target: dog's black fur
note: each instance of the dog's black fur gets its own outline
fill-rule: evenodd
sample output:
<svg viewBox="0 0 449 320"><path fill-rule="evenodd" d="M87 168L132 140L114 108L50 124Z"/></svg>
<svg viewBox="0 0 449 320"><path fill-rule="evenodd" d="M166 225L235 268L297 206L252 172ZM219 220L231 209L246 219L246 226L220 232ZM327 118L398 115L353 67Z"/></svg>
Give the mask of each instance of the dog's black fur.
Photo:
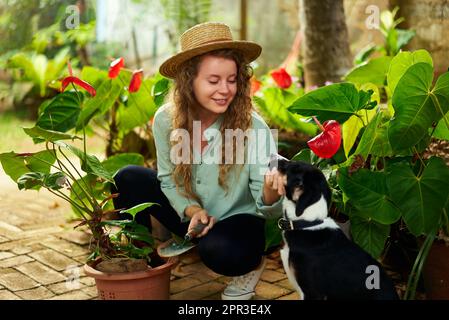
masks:
<svg viewBox="0 0 449 320"><path fill-rule="evenodd" d="M284 230L283 235L285 244L281 255L286 269L290 282L300 292L301 298L309 300L322 299L334 300L339 299L354 300L358 299L369 300L394 300L398 298L393 284L378 262L358 246L347 238L342 231L331 218L327 216L331 200L331 191L323 174L318 168L303 162L279 160L277 166L279 171L286 176L286 200L295 202L295 217L288 217L292 220L301 219L304 212L308 207L307 219L314 217L309 213L321 210L327 212L317 215L318 219L326 219L326 224L312 228L301 230ZM367 278L373 275L373 271L367 270L367 266L378 266L379 288L368 289L366 284ZM295 188L299 188L302 192L297 201L293 201L294 197ZM326 202L319 207L308 208L319 201L323 197ZM294 205L290 203L290 208Z"/></svg>

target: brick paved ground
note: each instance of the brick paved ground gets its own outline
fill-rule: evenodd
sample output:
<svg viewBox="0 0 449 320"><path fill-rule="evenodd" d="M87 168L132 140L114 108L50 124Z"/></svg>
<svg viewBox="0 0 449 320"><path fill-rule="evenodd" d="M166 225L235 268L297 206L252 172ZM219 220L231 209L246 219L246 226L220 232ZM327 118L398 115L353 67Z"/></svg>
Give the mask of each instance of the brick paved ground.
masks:
<svg viewBox="0 0 449 320"><path fill-rule="evenodd" d="M45 190L39 192L19 190L0 169L0 300L11 299L58 299L75 300L98 299L94 280L84 275L81 268L88 254L89 235L85 232L73 230L74 223L66 222L70 209L65 202L61 201ZM207 268L200 262L197 253L193 251L182 256L180 264L172 271L171 292L171 299L177 300L218 299L229 278L216 274ZM298 297L289 284L278 256L274 254L269 258L266 268L256 289L256 299L297 299ZM79 278L78 282L70 281L75 278Z"/></svg>

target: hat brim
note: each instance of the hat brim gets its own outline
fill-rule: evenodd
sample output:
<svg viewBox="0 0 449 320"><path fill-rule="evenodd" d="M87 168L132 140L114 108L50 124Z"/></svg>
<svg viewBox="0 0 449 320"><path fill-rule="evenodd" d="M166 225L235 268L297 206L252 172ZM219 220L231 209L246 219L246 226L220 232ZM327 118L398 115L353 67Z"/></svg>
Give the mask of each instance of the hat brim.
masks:
<svg viewBox="0 0 449 320"><path fill-rule="evenodd" d="M262 50L261 46L253 42L247 41L240 41L231 40L225 41L216 42L208 44L195 48L181 52L175 55L168 59L160 66L159 71L162 75L168 78L174 78L178 71L179 66L186 61L196 56L212 51L222 49L232 49L239 50L243 55L247 63L254 61L260 54Z"/></svg>

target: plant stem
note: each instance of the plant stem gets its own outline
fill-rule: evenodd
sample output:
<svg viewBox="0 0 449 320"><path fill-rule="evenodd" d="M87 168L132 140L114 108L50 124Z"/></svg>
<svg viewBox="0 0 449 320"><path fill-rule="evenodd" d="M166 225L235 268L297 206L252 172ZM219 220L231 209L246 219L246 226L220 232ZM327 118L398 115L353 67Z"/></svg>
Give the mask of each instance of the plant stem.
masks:
<svg viewBox="0 0 449 320"><path fill-rule="evenodd" d="M91 197L88 196L94 194L93 189L89 185L84 179L84 178L79 172L76 167L62 151L60 147L58 149L63 156L69 163L78 175L79 176L81 181L83 181L84 184L90 192L90 193L85 190L81 185L81 184L76 182L79 180L75 179L74 181L80 188L88 197L87 198L90 204L91 204L94 208L96 203L97 204L96 200L93 196Z"/></svg>
<svg viewBox="0 0 449 320"><path fill-rule="evenodd" d="M430 92L430 95L432 100L436 106L438 111L440 112L445 123L448 129L449 129L449 123L445 116L445 115L437 98L433 92Z"/></svg>
<svg viewBox="0 0 449 320"><path fill-rule="evenodd" d="M78 208L81 212L86 210L78 205L78 204L68 197L63 193L59 191L59 193L56 192L49 188L46 188L49 192L60 198L61 198L66 201L67 201L72 205ZM85 220L88 220L83 216L85 215L82 215Z"/></svg>
<svg viewBox="0 0 449 320"><path fill-rule="evenodd" d="M69 185L71 190L73 193L86 209L90 211L89 207L86 205L79 195L75 190L73 187L73 186L69 181L68 183Z"/></svg>
<svg viewBox="0 0 449 320"><path fill-rule="evenodd" d="M318 120L316 117L317 116L312 116L313 119L322 132L326 131L325 130L323 126Z"/></svg>
<svg viewBox="0 0 449 320"><path fill-rule="evenodd" d="M421 166L420 171L418 175L419 176L421 175L423 170L424 170L425 167L426 169L426 165L418 152L415 146L413 146L413 149L415 153L418 157L421 163Z"/></svg>
<svg viewBox="0 0 449 320"><path fill-rule="evenodd" d="M410 273L406 291L404 295L403 300L411 300L415 298L416 290L420 276L422 272L423 265L426 260L431 247L435 238L435 232L430 232L427 236L422 246L414 263L411 273Z"/></svg>

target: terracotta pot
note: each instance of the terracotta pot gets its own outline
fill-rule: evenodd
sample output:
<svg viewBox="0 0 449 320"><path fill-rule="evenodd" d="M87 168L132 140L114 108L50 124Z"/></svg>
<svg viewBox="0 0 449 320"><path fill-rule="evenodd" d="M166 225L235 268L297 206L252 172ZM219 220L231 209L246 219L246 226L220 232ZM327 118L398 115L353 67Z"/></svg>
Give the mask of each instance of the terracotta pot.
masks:
<svg viewBox="0 0 449 320"><path fill-rule="evenodd" d="M133 272L127 273L105 273L97 270L85 263L84 270L87 275L95 279L99 297L103 300L168 300L170 292L170 281L171 269L178 261L177 256L167 260L163 265L153 268L148 267L146 271Z"/></svg>
<svg viewBox="0 0 449 320"><path fill-rule="evenodd" d="M439 241L435 241L430 250L423 269L423 276L427 299L432 300L449 300L449 246L446 246L444 242Z"/></svg>

